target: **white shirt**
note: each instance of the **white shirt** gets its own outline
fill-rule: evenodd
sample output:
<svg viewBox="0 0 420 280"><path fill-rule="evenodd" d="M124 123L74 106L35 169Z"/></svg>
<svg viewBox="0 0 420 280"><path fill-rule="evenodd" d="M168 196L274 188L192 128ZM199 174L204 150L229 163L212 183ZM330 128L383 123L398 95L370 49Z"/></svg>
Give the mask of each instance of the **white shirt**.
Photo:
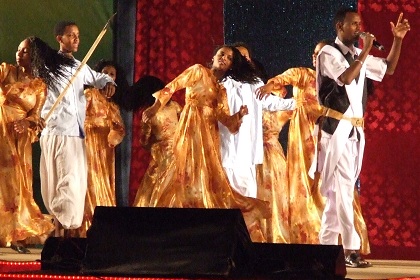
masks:
<svg viewBox="0 0 420 280"><path fill-rule="evenodd" d="M256 99L255 90L264 85L263 82L252 84L238 82L228 77L223 83L227 93L228 103L231 114L237 113L242 105L248 106L248 115L243 116L241 126L237 134L230 133L228 129L219 122L219 127L221 143L221 149L222 163L224 167L232 168L239 165L246 166L250 166L256 164L261 164L263 161L263 142L262 119L262 110L276 111L283 110L292 110L296 107L296 103L294 99L284 99L277 96L271 95L262 100Z"/></svg>
<svg viewBox="0 0 420 280"><path fill-rule="evenodd" d="M330 138L328 147L321 150L322 155L319 163L318 170L322 171L322 176L321 193L325 194L328 189L333 186L333 172L342 154L347 141L349 141L348 135L352 129L357 129L360 135L360 139L358 155L358 161L356 165L356 178L360 172L363 158L363 152L365 143L363 127L354 127L348 120L341 120L332 136L322 130L322 137ZM343 116L352 117L363 117L363 107L362 100L365 76L376 81L381 81L386 72L387 66L385 59L368 55L362 66L360 73L360 77L357 81L353 80L350 84L345 86L350 105ZM354 47L350 49L346 46L336 37L335 43L341 48L342 53L334 47L329 45L324 46L320 51L317 58L317 91L319 91L320 83L322 80L321 76L326 76L335 81L338 85L342 86L343 84L338 78L350 66L343 55L350 51L353 54L360 54L361 49ZM315 157L313 162L317 162L317 157ZM310 174L313 170L311 167Z"/></svg>
<svg viewBox="0 0 420 280"><path fill-rule="evenodd" d="M87 65L84 65L67 90L64 97L51 114L46 123L46 127L42 130L42 135L60 135L84 137L84 124L86 112L86 101L84 93L84 85L89 85L98 88L102 88L108 83L113 82L112 78L105 74L100 73L93 70ZM68 72L68 79L63 80L56 84L56 88L48 88L48 91L45 103L41 111L41 116L43 119L47 115L60 94L65 88L78 67L82 63L76 59L76 67L64 67Z"/></svg>

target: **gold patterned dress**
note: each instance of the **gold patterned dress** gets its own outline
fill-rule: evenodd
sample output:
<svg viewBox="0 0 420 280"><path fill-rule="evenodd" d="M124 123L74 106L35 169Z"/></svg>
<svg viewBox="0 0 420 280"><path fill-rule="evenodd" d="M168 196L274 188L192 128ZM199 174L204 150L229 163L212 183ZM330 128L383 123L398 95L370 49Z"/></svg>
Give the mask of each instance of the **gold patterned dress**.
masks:
<svg viewBox="0 0 420 280"><path fill-rule="evenodd" d="M272 217L263 221L261 227L268 243L290 243L289 205L289 193L287 181L287 175L286 160L283 149L278 140L279 133L290 117L291 111L281 111L275 112L263 111L263 131L264 157L262 165L257 165L257 181L258 187L257 194L257 198L269 202L271 207Z"/></svg>
<svg viewBox="0 0 420 280"><path fill-rule="evenodd" d="M139 136L141 145L151 151L151 160L138 189L133 205L137 207L148 207L152 202L150 201L153 190L157 187L157 183L160 175L164 173L170 164L174 160L173 153L173 140L177 127L179 118L182 108L176 101L171 101L162 107L152 119L147 123L142 122L140 131L141 135Z"/></svg>
<svg viewBox="0 0 420 280"><path fill-rule="evenodd" d="M34 200L32 188L33 180L32 157L32 143L37 140L37 131L29 129L21 133L17 133L13 127L15 121L26 119L37 123L39 119L39 114L46 97L46 86L41 80L28 77L22 70L22 68L3 63L0 67L0 189L0 246L10 246L11 242L29 239L33 242L42 243L54 228L51 218L47 215L42 214L38 206Z"/></svg>
<svg viewBox="0 0 420 280"><path fill-rule="evenodd" d="M79 237L86 237L86 230L90 227L95 207L98 206L116 206L115 185L115 146L121 143L125 134L125 128L118 105L108 100L95 88L90 88L85 90L86 102L87 102L85 123L86 143L86 150L88 169L88 186L85 201L85 207L82 225L77 231Z"/></svg>
<svg viewBox="0 0 420 280"><path fill-rule="evenodd" d="M317 190L312 194L311 188L314 181L309 177L308 172L314 156L316 139L313 132L316 120L320 114L321 108L318 103L315 87L315 71L309 68L300 67L298 68L292 68L273 78L267 82L274 81L274 90L278 90L286 85L293 85L293 96L297 101L297 107L290 120L287 150L287 166L290 203L290 228L291 226L290 239L291 243L319 244L320 216L322 213L324 206L323 200ZM304 105L301 100L305 100Z"/></svg>
<svg viewBox="0 0 420 280"><path fill-rule="evenodd" d="M239 128L240 122L237 114L230 116L225 89L218 83L211 70L197 63L187 69L165 87L170 89L171 94L166 94L161 91L156 93L155 97L159 99L163 107L175 91L185 88L186 92L185 103L174 138L174 160L162 176L152 194L150 206L161 207L196 208L237 208L241 209L251 237L255 241L263 241L258 223L261 218L268 215L267 203L259 200L245 197L235 192L230 185L221 163L218 120L235 133Z"/></svg>

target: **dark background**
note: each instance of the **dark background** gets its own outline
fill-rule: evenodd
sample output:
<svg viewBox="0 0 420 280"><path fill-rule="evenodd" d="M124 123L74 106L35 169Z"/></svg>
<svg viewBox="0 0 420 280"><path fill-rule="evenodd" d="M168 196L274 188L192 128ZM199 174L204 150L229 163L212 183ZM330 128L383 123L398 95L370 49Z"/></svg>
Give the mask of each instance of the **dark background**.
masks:
<svg viewBox="0 0 420 280"><path fill-rule="evenodd" d="M248 44L252 51L252 57L262 63L269 77L273 77L292 67L312 67L312 53L317 43L322 39L335 38L335 31L332 21L336 10L343 6L357 8L357 1L351 0L344 1L330 0L297 1L247 0L225 0L224 5L224 34L226 44L240 41ZM280 132L279 140L286 155L289 123L287 123ZM288 93L286 97L292 97L291 86L287 86Z"/></svg>

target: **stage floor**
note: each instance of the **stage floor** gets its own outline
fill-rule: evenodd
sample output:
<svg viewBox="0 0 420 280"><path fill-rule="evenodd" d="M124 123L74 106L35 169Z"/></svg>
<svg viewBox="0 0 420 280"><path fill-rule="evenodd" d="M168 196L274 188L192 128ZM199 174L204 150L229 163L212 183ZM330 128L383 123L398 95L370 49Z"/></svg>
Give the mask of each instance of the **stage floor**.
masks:
<svg viewBox="0 0 420 280"><path fill-rule="evenodd" d="M374 266L367 268L347 268L347 274L346 279L382 279L420 279L420 261L394 260L369 260ZM10 265L16 264L21 265L27 262L34 262L41 259L41 253L42 249L30 248L31 252L30 254L20 254L9 248L0 248L0 266L7 266L10 261ZM13 267L6 270L9 271L13 271ZM0 267L0 271L5 271L5 270ZM15 277L21 279L21 277Z"/></svg>

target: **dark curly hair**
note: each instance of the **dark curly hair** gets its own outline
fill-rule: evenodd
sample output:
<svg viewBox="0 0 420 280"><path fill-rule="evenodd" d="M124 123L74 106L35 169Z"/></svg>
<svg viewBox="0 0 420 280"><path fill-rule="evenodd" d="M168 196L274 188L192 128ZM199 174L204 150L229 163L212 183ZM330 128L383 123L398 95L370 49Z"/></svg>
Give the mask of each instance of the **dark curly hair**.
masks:
<svg viewBox="0 0 420 280"><path fill-rule="evenodd" d="M117 85L115 93L112 97L111 100L121 107L127 110L131 110L131 103L129 99L129 87L128 82L126 78L125 72L115 61L102 59L92 68L97 72L101 72L105 67L110 66L114 67L116 70L116 78L115 82Z"/></svg>
<svg viewBox="0 0 420 280"><path fill-rule="evenodd" d="M56 83L61 80L67 80L69 73L64 67L68 66L72 67L76 67L76 62L71 58L65 56L61 54L56 50L52 48L45 42L39 38L34 36L30 36L25 39L29 41L30 49L32 76L41 78L47 85L49 87L54 88Z"/></svg>
<svg viewBox="0 0 420 280"><path fill-rule="evenodd" d="M228 77L230 77L235 80L240 82L253 84L259 82L259 78L252 64L245 59L241 54L237 48L230 45L225 44L217 47L214 51L213 57L221 48L227 48L231 49L233 54L232 59L232 64L230 69L226 72L221 80L222 81Z"/></svg>
<svg viewBox="0 0 420 280"><path fill-rule="evenodd" d="M231 45L236 48L240 47L245 48L248 52L251 60L250 62L256 72L256 74L265 84L269 78L269 77L262 63L254 58L253 52L249 45L244 42L234 42L236 43L232 43Z"/></svg>
<svg viewBox="0 0 420 280"><path fill-rule="evenodd" d="M133 112L141 108L148 107L152 105L156 101L152 94L159 90L163 89L165 87L165 83L160 79L154 76L148 75L144 75L133 84L130 89L130 95L132 98L132 103L131 101Z"/></svg>

